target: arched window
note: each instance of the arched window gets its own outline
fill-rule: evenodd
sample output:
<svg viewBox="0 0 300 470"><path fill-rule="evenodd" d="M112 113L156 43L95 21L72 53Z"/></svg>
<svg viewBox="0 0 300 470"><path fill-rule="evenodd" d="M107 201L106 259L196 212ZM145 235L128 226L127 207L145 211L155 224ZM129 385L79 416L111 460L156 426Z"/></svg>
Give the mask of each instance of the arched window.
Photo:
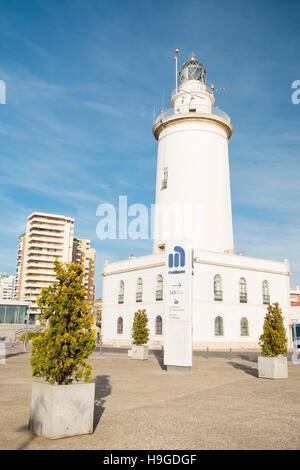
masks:
<svg viewBox="0 0 300 470"><path fill-rule="evenodd" d="M124 282L122 279L120 282L119 289L118 302L119 304L124 303Z"/></svg>
<svg viewBox="0 0 300 470"><path fill-rule="evenodd" d="M119 317L117 321L117 334L123 334L123 318L121 317Z"/></svg>
<svg viewBox="0 0 300 470"><path fill-rule="evenodd" d="M246 318L242 318L240 324L241 336L249 336L249 332L248 321Z"/></svg>
<svg viewBox="0 0 300 470"><path fill-rule="evenodd" d="M214 300L218 301L222 301L223 297L222 286L222 280L220 275L218 273L214 278Z"/></svg>
<svg viewBox="0 0 300 470"><path fill-rule="evenodd" d="M163 172L162 176L163 176L161 183L161 190L165 189L167 188L168 178L168 168L163 168Z"/></svg>
<svg viewBox="0 0 300 470"><path fill-rule="evenodd" d="M163 278L161 274L160 273L157 277L156 295L156 300L159 301L163 300Z"/></svg>
<svg viewBox="0 0 300 470"><path fill-rule="evenodd" d="M137 283L136 301L137 302L142 302L143 286L143 282L142 278L138 278Z"/></svg>
<svg viewBox="0 0 300 470"><path fill-rule="evenodd" d="M240 303L247 303L247 287L245 278L240 278L239 284L240 298Z"/></svg>
<svg viewBox="0 0 300 470"><path fill-rule="evenodd" d="M269 305L270 303L269 285L268 281L266 280L264 280L262 284L263 298L263 304L265 304Z"/></svg>
<svg viewBox="0 0 300 470"><path fill-rule="evenodd" d="M156 317L155 326L155 334L158 335L162 335L162 318L160 315Z"/></svg>
<svg viewBox="0 0 300 470"><path fill-rule="evenodd" d="M215 336L223 336L224 334L223 321L222 317L219 316L215 318Z"/></svg>

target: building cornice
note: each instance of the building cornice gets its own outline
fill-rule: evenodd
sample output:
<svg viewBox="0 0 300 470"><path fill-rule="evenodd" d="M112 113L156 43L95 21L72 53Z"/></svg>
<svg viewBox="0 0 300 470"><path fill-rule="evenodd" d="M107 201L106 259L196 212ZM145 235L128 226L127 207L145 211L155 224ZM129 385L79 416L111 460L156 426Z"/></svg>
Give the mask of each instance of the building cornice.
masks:
<svg viewBox="0 0 300 470"><path fill-rule="evenodd" d="M156 263L142 266L138 266L124 269L120 269L112 272L102 272L102 276L107 276L117 274L121 274L134 271L148 269L163 266L165 266L165 262L159 262L161 263Z"/></svg>
<svg viewBox="0 0 300 470"><path fill-rule="evenodd" d="M251 271L261 272L273 274L278 274L283 275L290 276L290 271L281 271L269 269L253 267L240 265L236 265L232 264L213 261L201 260L199 258L195 258L195 263L203 264L212 265L220 267L233 268Z"/></svg>
<svg viewBox="0 0 300 470"><path fill-rule="evenodd" d="M221 267L232 268L251 271L260 272L290 276L290 271L282 271L269 269L246 266L220 262L216 261L202 260L198 258L195 258L194 263L211 265ZM159 263L152 263L152 264L133 267L121 269L109 272L102 272L102 276L106 276L125 273L130 272L153 268L163 266L165 266L166 262L161 262Z"/></svg>
<svg viewBox="0 0 300 470"><path fill-rule="evenodd" d="M194 112L190 113L182 113L174 114L163 119L154 124L152 132L156 139L158 140L161 131L166 128L174 125L183 123L187 122L202 122L211 123L215 124L220 127L226 132L228 139L230 138L233 132L233 125L227 120L215 114L209 114L203 113Z"/></svg>

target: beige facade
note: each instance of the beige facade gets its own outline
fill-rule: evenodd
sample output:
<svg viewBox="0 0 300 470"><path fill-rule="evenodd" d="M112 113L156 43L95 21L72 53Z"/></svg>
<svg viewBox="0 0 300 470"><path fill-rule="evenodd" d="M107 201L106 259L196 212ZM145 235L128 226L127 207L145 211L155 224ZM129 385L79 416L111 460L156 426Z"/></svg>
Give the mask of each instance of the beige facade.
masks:
<svg viewBox="0 0 300 470"><path fill-rule="evenodd" d="M294 307L300 307L300 289L298 284L296 287L291 289L290 292L290 296L291 306Z"/></svg>
<svg viewBox="0 0 300 470"><path fill-rule="evenodd" d="M95 317L95 321L96 323L100 323L101 322L102 310L102 299L100 298L94 300L93 309Z"/></svg>
<svg viewBox="0 0 300 470"><path fill-rule="evenodd" d="M26 240L24 252L24 263L20 282L20 299L30 301L29 314L35 314L39 313L39 309L35 302L40 293L42 287L47 287L56 281L56 276L53 267L53 262L56 258L61 262L69 263L72 259L72 254L74 227L74 219L59 215L35 212L28 216L28 222L26 228Z"/></svg>
<svg viewBox="0 0 300 470"><path fill-rule="evenodd" d="M92 304L94 299L94 282L95 260L95 249L90 247L90 240L84 239L74 238L73 247L72 257L72 261L81 264L83 268L82 281L86 291L86 297L88 301Z"/></svg>

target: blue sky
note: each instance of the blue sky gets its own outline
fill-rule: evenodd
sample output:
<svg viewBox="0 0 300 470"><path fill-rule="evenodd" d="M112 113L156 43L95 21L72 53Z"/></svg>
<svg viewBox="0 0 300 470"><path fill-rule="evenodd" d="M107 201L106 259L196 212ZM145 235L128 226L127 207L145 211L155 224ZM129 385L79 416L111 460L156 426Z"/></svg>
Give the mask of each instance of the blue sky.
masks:
<svg viewBox="0 0 300 470"><path fill-rule="evenodd" d="M216 96L216 104L231 116L235 131L229 144L235 249L247 255L280 260L287 258L291 264L292 284L300 281L300 215L299 211L300 189L300 106L291 103L292 81L300 79L300 34L299 26L300 4L295 1L241 1L113 0L0 0L0 79L7 83L7 105L0 105L0 208L1 218L0 241L0 270L14 274L18 235L25 231L26 217L33 211L58 213L75 218L76 236L90 239L97 252L96 273L96 296L101 295L101 273L104 260L114 261L128 257L132 253L137 256L151 252L151 241L101 241L96 238L97 206L102 202L117 203L119 195L127 195L129 203L154 204L156 157L156 143L152 134L153 105L158 109L163 101L168 108L170 93L174 86L174 49L180 48L180 64L193 52L205 64L208 82L227 89Z"/></svg>

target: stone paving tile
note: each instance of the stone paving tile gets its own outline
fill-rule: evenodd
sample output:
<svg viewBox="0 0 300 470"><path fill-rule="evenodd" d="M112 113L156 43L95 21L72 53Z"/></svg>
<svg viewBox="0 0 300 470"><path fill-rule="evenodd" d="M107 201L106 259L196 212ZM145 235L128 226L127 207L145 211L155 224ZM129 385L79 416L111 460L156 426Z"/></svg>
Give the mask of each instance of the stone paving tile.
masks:
<svg viewBox="0 0 300 470"><path fill-rule="evenodd" d="M32 381L28 354L11 354L5 365L0 365L0 449L275 449L300 449L300 366L289 364L289 378L285 380L270 380L257 378L257 363L235 357L231 360L204 360L196 356L191 374L166 373L153 356L147 361L133 361L125 357L93 356L92 361L94 365L93 375L96 381L95 432L90 435L54 440L49 440L32 435L27 431Z"/></svg>

